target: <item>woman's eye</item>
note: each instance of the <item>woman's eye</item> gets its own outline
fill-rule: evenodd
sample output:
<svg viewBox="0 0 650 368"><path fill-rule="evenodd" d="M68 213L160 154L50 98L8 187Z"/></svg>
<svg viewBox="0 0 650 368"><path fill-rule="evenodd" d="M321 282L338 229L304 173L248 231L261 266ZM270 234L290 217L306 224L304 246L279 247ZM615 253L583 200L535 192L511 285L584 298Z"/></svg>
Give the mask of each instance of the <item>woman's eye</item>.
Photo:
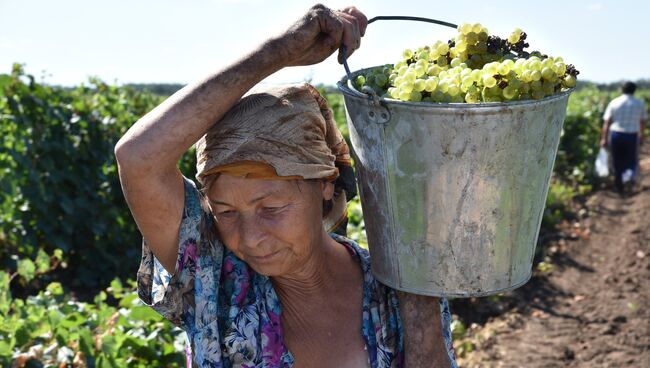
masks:
<svg viewBox="0 0 650 368"><path fill-rule="evenodd" d="M262 208L262 210L266 213L276 213L281 211L287 206L267 206Z"/></svg>
<svg viewBox="0 0 650 368"><path fill-rule="evenodd" d="M227 210L225 211L221 211L217 213L217 216L220 217L224 217L228 218L229 217L233 217L236 213L236 212L231 210Z"/></svg>

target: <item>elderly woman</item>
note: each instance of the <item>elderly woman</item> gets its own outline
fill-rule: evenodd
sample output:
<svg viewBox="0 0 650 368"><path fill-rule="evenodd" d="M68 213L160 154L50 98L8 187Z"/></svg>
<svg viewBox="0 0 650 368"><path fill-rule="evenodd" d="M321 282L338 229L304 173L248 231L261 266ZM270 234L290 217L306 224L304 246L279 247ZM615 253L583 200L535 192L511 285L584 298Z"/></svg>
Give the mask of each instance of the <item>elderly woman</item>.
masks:
<svg viewBox="0 0 650 368"><path fill-rule="evenodd" d="M456 366L449 329L450 314L445 300L397 292L375 280L370 270L368 253L354 242L334 232L345 228L345 202L356 193L348 149L335 124L325 99L310 85L266 87L257 83L283 67L319 63L345 44L351 54L358 47L368 21L354 6L336 12L317 4L283 34L273 37L233 64L179 91L141 119L120 140L115 149L124 194L143 237L143 259L137 276L140 299L187 332L188 365L204 367L443 367ZM196 142L199 189L176 168L180 156Z"/></svg>

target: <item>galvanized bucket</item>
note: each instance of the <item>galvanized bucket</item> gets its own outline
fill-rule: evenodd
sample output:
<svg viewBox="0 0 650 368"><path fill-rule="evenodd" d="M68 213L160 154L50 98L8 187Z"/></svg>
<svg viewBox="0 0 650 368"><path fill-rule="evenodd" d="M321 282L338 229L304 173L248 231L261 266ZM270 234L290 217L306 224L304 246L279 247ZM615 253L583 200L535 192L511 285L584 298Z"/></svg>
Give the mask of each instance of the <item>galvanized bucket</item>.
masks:
<svg viewBox="0 0 650 368"><path fill-rule="evenodd" d="M485 296L517 288L527 282L531 276L535 249L570 90L541 100L475 104L404 102L368 95L349 87L347 75L337 84L344 97L371 257L372 270L377 279L392 288L423 295L450 297L466 297ZM370 68L351 73L352 79Z"/></svg>

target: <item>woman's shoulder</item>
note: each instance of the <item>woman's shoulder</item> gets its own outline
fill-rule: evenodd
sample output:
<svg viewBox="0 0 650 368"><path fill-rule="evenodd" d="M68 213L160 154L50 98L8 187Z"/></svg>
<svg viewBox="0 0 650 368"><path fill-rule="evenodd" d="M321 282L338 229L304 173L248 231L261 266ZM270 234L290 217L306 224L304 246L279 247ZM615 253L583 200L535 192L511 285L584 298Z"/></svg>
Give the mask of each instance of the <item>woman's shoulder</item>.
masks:
<svg viewBox="0 0 650 368"><path fill-rule="evenodd" d="M370 263L370 256L368 250L362 247L355 241L342 235L334 233L330 233L330 235L333 239L339 243L344 245L352 252L357 256L361 264L365 272L367 267L369 271Z"/></svg>

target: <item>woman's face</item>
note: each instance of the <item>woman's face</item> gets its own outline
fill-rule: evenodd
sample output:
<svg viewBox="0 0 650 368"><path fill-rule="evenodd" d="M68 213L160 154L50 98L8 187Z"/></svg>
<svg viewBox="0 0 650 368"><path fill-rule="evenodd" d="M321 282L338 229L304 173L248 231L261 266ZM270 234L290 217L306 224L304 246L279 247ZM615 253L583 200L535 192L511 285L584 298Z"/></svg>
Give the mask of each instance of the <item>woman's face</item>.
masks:
<svg viewBox="0 0 650 368"><path fill-rule="evenodd" d="M278 276L290 273L303 266L315 247L321 243L323 238L322 209L323 200L332 199L334 184L322 181L280 180L252 179L237 177L221 174L211 186L207 195L220 237L227 247L259 273L268 276Z"/></svg>

